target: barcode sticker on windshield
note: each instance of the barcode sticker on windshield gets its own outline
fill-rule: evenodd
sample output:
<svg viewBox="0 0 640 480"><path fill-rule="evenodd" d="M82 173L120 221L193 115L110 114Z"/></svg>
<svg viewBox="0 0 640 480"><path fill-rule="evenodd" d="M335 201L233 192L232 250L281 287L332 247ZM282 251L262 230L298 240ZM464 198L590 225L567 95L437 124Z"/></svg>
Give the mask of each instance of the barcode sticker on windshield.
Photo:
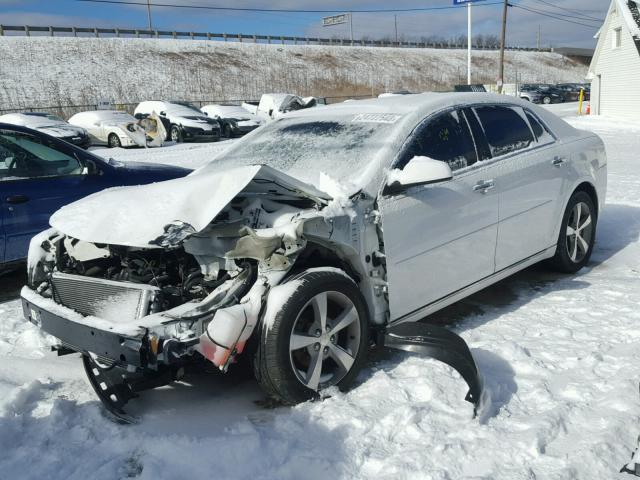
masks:
<svg viewBox="0 0 640 480"><path fill-rule="evenodd" d="M378 113L366 113L364 114L358 114L353 118L352 122L357 123L379 123L392 124L402 117L398 114Z"/></svg>

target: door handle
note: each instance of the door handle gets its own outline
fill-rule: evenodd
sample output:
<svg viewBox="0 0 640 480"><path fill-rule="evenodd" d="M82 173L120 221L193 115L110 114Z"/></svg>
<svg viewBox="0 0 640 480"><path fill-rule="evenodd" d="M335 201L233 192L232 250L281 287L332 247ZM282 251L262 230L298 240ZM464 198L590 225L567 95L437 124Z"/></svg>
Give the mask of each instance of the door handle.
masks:
<svg viewBox="0 0 640 480"><path fill-rule="evenodd" d="M485 193L495 187L494 179L490 179L492 180L481 181L476 184L473 188L473 191L483 193Z"/></svg>
<svg viewBox="0 0 640 480"><path fill-rule="evenodd" d="M562 157L557 156L553 158L552 165L556 167L561 167L566 161L566 159Z"/></svg>
<svg viewBox="0 0 640 480"><path fill-rule="evenodd" d="M25 195L17 194L19 195L13 195L6 197L5 201L9 204L18 204L25 203L29 201L29 197Z"/></svg>

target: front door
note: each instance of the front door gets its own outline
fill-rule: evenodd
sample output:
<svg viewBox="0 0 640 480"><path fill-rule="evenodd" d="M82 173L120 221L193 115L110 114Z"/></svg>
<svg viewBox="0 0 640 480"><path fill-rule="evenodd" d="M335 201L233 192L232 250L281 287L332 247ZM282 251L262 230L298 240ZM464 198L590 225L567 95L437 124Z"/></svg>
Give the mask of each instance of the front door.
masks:
<svg viewBox="0 0 640 480"><path fill-rule="evenodd" d="M379 202L382 220L391 322L415 313L424 307L488 276L493 274L498 220L497 167L480 163L465 114L454 111L442 113L427 121L417 129L399 158L396 168L402 168L413 156L424 156L449 163L454 174L453 179L436 184L413 187L399 195L383 196Z"/></svg>
<svg viewBox="0 0 640 480"><path fill-rule="evenodd" d="M0 130L0 213L4 235L4 263L26 258L31 237L49 227L49 216L59 208L96 190L96 186L89 175L84 174L84 166L70 148L68 153L52 147L42 137L9 130Z"/></svg>

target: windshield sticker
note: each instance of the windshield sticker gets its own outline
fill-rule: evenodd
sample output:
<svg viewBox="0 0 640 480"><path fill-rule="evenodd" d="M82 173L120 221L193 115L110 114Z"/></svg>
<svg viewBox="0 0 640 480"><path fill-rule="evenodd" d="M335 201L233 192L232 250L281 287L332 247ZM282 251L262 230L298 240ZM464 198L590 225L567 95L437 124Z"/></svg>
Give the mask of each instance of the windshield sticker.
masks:
<svg viewBox="0 0 640 480"><path fill-rule="evenodd" d="M366 113L364 114L359 114L354 117L352 121L354 123L377 123L392 124L401 118L401 115L396 114L380 113Z"/></svg>

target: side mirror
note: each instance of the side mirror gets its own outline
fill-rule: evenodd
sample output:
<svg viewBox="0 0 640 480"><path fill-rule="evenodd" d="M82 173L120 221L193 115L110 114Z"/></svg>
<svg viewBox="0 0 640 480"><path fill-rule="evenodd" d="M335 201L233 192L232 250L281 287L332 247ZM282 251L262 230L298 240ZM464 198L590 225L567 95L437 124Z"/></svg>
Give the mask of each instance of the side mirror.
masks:
<svg viewBox="0 0 640 480"><path fill-rule="evenodd" d="M134 116L135 119L140 120L146 117L147 116L141 113L136 113Z"/></svg>
<svg viewBox="0 0 640 480"><path fill-rule="evenodd" d="M161 111L159 115L164 117L165 115L166 117L166 113L165 111Z"/></svg>
<svg viewBox="0 0 640 480"><path fill-rule="evenodd" d="M453 175L450 166L445 162L436 160L425 157L413 157L402 170L396 169L389 172L386 185L383 191L384 194L393 194L402 192L413 186L437 183L452 179Z"/></svg>

